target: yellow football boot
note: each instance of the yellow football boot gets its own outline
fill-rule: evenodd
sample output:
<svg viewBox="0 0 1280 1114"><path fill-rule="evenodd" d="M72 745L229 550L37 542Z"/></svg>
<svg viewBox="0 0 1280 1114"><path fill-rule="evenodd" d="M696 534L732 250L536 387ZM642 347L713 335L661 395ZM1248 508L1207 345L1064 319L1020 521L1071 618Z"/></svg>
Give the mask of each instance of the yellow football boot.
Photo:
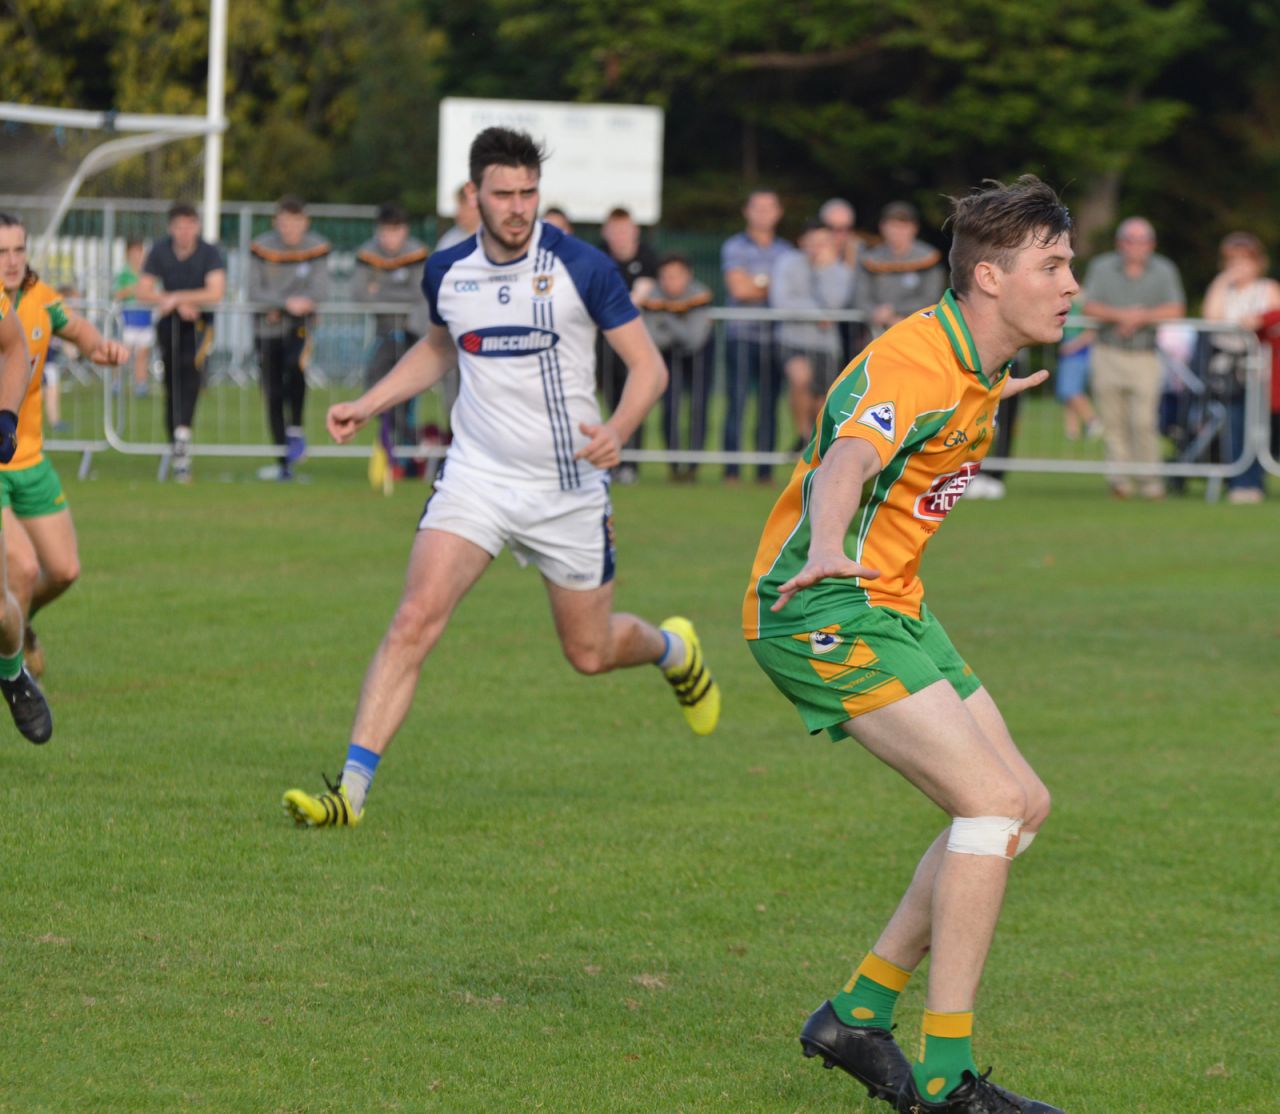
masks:
<svg viewBox="0 0 1280 1114"><path fill-rule="evenodd" d="M686 721L697 735L709 735L716 727L720 714L721 696L719 687L706 666L700 641L691 622L683 617L671 617L660 623L660 629L680 639L686 651L683 664L668 670L664 670L664 674L682 708Z"/></svg>
<svg viewBox="0 0 1280 1114"><path fill-rule="evenodd" d="M330 783L328 778L324 777L328 791L315 796L300 789L291 789L284 794L282 803L286 811L297 825L309 827L354 826L360 822L363 813L355 810L351 804L345 789L340 782L336 785Z"/></svg>

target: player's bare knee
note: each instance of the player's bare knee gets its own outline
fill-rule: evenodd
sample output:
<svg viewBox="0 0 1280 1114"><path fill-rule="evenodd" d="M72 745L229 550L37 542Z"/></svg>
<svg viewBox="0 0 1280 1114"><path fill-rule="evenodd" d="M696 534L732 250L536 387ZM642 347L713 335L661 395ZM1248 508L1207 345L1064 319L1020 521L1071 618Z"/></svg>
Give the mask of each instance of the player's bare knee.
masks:
<svg viewBox="0 0 1280 1114"><path fill-rule="evenodd" d="M60 594L70 588L80 577L80 565L77 557L71 557L49 567L45 571L46 579L51 590L56 594Z"/></svg>
<svg viewBox="0 0 1280 1114"><path fill-rule="evenodd" d="M10 592L22 601L30 601L40 576L40 567L33 554L19 553L10 553L8 559L8 585Z"/></svg>
<svg viewBox="0 0 1280 1114"><path fill-rule="evenodd" d="M1037 780L1035 786L1030 789L1027 794L1028 804L1025 816L1026 826L1033 830L1037 830L1046 822L1051 810L1051 796L1046 786Z"/></svg>
<svg viewBox="0 0 1280 1114"><path fill-rule="evenodd" d="M397 609L388 631L387 640L392 646L401 647L409 652L424 656L438 640L447 622L447 615L416 600L403 600Z"/></svg>
<svg viewBox="0 0 1280 1114"><path fill-rule="evenodd" d="M972 795L968 800L957 802L959 806L952 816L995 816L1012 817L1022 820L1026 820L1029 804L1028 795L1024 787L1010 775L1005 780L983 786L981 791Z"/></svg>
<svg viewBox="0 0 1280 1114"><path fill-rule="evenodd" d="M584 675L597 675L610 671L611 664L604 652L598 648L587 646L575 646L565 645L563 649L566 658L577 672Z"/></svg>

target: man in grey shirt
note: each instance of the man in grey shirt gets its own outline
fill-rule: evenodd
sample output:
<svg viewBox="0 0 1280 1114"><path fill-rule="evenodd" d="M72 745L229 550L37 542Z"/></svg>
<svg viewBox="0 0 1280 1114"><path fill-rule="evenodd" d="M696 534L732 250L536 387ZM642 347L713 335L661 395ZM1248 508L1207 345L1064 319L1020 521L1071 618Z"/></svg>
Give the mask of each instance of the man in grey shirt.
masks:
<svg viewBox="0 0 1280 1114"><path fill-rule="evenodd" d="M1102 323L1093 350L1093 390L1104 433L1108 459L1114 467L1109 479L1112 492L1118 498L1131 498L1138 482L1143 496L1156 499L1164 497L1163 481L1151 473L1136 479L1124 470L1128 464L1155 464L1159 463L1158 407L1162 376L1156 345L1156 323L1185 316L1185 296L1179 272L1171 261L1155 252L1157 234L1145 218L1131 217L1122 222L1116 232L1116 250L1093 259L1084 279L1084 313Z"/></svg>
<svg viewBox="0 0 1280 1114"><path fill-rule="evenodd" d="M885 205L878 225L883 242L862 253L856 295L856 307L868 314L873 333L877 335L915 311L934 305L942 298L946 284L946 274L939 249L918 239L919 215L914 205L904 201L896 201Z"/></svg>
<svg viewBox="0 0 1280 1114"><path fill-rule="evenodd" d="M272 480L292 480L292 467L306 455L303 416L306 389L305 374L312 324L317 305L329 298L328 256L332 248L326 239L310 231L304 203L297 197L285 196L278 202L271 230L255 238L250 247L249 299L261 310L254 317L269 428L273 442L281 448L279 462L260 469L259 478Z"/></svg>
<svg viewBox="0 0 1280 1114"><path fill-rule="evenodd" d="M379 207L373 236L358 249L351 292L353 302L386 303L404 306L404 313L379 313L374 318L375 339L365 371L366 389L384 377L426 330L427 308L421 289L424 268L429 252L425 245L410 235L408 214L397 202L386 202ZM393 408L380 416L384 442L394 447L417 445L415 398ZM410 461L405 467L405 475L418 475L417 461Z"/></svg>
<svg viewBox="0 0 1280 1114"><path fill-rule="evenodd" d="M789 399L800 447L810 439L823 400L845 361L840 329L833 321L795 320L779 323L776 336L780 355L788 385ZM800 250L783 257L776 265L770 286L770 303L773 308L808 311L846 309L853 299L854 271L839 258L835 235L821 223L810 222L799 239Z"/></svg>

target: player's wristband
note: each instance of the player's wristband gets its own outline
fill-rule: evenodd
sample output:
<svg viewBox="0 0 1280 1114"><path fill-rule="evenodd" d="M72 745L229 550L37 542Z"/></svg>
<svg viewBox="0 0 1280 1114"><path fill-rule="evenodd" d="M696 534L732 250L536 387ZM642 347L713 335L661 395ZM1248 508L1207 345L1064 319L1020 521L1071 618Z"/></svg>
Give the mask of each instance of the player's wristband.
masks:
<svg viewBox="0 0 1280 1114"><path fill-rule="evenodd" d="M15 455L17 447L17 436L18 416L11 410L0 410L0 464L9 463Z"/></svg>

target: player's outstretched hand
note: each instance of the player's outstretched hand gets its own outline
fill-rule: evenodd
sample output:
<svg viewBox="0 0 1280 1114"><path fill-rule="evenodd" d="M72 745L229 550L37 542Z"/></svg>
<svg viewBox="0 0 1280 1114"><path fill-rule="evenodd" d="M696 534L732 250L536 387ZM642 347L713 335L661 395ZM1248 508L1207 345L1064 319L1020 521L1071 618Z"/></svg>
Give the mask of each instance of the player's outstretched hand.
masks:
<svg viewBox="0 0 1280 1114"><path fill-rule="evenodd" d="M1050 373L1045 369L1041 369L1028 376L1020 378L1016 378L1010 375L1006 378L1002 387L1000 396L1001 400L1012 397L1026 390L1036 387L1048 379Z"/></svg>
<svg viewBox="0 0 1280 1114"><path fill-rule="evenodd" d="M770 609L775 612L781 610L795 594L826 579L841 579L860 578L866 580L878 578L881 572L860 565L841 553L831 557L810 557L805 566L794 576L779 587L779 597Z"/></svg>
<svg viewBox="0 0 1280 1114"><path fill-rule="evenodd" d="M94 348L89 354L90 361L98 365L115 366L121 366L129 360L129 349L120 342L113 340L104 340L101 344Z"/></svg>
<svg viewBox="0 0 1280 1114"><path fill-rule="evenodd" d="M575 454L575 459L583 459L601 469L611 469L621 462L621 442L616 432L607 423L596 425L580 422L580 431L590 439L587 445Z"/></svg>
<svg viewBox="0 0 1280 1114"><path fill-rule="evenodd" d="M330 407L326 416L327 431L336 443L343 444L351 440L368 420L368 415L354 402L341 402Z"/></svg>

